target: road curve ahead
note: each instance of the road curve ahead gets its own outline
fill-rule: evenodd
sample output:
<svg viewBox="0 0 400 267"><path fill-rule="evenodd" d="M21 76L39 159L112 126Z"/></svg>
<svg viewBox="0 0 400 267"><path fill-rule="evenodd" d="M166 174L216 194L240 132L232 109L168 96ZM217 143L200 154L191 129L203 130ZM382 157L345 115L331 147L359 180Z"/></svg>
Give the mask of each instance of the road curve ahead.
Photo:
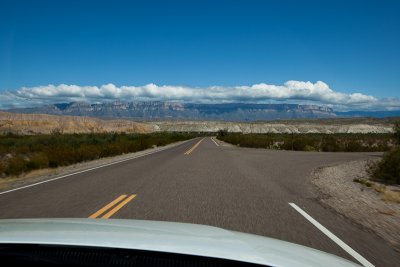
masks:
<svg viewBox="0 0 400 267"><path fill-rule="evenodd" d="M6 193L0 195L0 218L19 218L80 217L98 219L118 218L172 221L211 225L238 231L271 237L308 246L340 256L366 266L394 266L400 262L400 254L381 238L368 232L329 209L323 207L316 201L313 189L307 178L314 168L321 165L372 157L371 153L332 153L277 151L243 148L225 145L211 138L207 137L195 139L156 153L69 176L64 178Z"/></svg>

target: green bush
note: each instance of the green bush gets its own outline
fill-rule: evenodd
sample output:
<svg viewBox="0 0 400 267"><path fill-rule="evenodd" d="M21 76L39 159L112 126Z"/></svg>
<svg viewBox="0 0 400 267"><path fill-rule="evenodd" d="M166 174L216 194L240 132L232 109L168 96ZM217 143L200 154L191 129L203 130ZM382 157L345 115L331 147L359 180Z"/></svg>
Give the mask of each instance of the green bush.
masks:
<svg viewBox="0 0 400 267"><path fill-rule="evenodd" d="M397 121L394 126L394 133L393 135L397 143L398 147L392 151L386 152L382 160L369 166L369 171L372 179L378 180L390 184L400 184L400 146L399 148L400 142L400 121Z"/></svg>
<svg viewBox="0 0 400 267"><path fill-rule="evenodd" d="M348 142L345 147L345 151L348 152L360 152L364 151L364 149L362 145L356 140L352 140Z"/></svg>
<svg viewBox="0 0 400 267"><path fill-rule="evenodd" d="M325 152L336 152L341 151L340 142L339 144L338 139L332 136L328 136L324 138L321 144L321 150Z"/></svg>
<svg viewBox="0 0 400 267"><path fill-rule="evenodd" d="M312 146L308 145L307 145L304 147L304 151L307 151L312 152L317 150Z"/></svg>
<svg viewBox="0 0 400 267"><path fill-rule="evenodd" d="M400 145L400 121L396 121L398 122L395 122L394 127L394 135L398 145Z"/></svg>
<svg viewBox="0 0 400 267"><path fill-rule="evenodd" d="M309 148L314 146L314 143L312 139L306 136L296 136L296 138L294 138L293 145L293 150L300 151L307 151Z"/></svg>
<svg viewBox="0 0 400 267"><path fill-rule="evenodd" d="M0 162L0 177L6 176L5 175L6 167L4 163L5 162Z"/></svg>
<svg viewBox="0 0 400 267"><path fill-rule="evenodd" d="M368 180L365 179L355 178L352 180L357 183L363 184L368 187L372 187L374 184Z"/></svg>
<svg viewBox="0 0 400 267"><path fill-rule="evenodd" d="M393 147L393 141L394 137L390 134L307 134L248 134L228 133L225 135L218 135L217 138L226 142L244 147L278 149L304 151L342 152L365 152L388 151Z"/></svg>
<svg viewBox="0 0 400 267"><path fill-rule="evenodd" d="M219 130L217 135L223 137L228 135L228 130L226 129L222 129L220 130Z"/></svg>
<svg viewBox="0 0 400 267"><path fill-rule="evenodd" d="M49 167L52 168L56 168L60 165L59 164L57 160L50 160L49 163Z"/></svg>
<svg viewBox="0 0 400 267"><path fill-rule="evenodd" d="M382 160L374 164L370 165L369 171L373 179L385 182L391 184L400 184L400 148L398 148L393 150L386 153L385 154Z"/></svg>
<svg viewBox="0 0 400 267"><path fill-rule="evenodd" d="M5 169L5 174L8 175L17 175L21 173L25 172L28 170L27 165L27 161L23 158L25 157L21 156L17 155L19 156L15 156L9 159L7 163L7 167Z"/></svg>
<svg viewBox="0 0 400 267"><path fill-rule="evenodd" d="M28 170L32 170L37 169L44 168L48 167L49 163L49 162L48 158L46 154L42 152L40 152L32 155L29 159L27 163L27 168Z"/></svg>

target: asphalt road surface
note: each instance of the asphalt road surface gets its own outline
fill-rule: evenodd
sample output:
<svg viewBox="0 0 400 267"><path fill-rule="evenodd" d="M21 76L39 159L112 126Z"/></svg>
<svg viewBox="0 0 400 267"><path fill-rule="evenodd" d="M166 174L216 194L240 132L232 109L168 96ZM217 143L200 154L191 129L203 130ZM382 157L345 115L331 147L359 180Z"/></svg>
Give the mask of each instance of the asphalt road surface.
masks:
<svg viewBox="0 0 400 267"><path fill-rule="evenodd" d="M375 156L367 153L326 153L274 151L218 145L210 138L197 138L165 150L149 155L62 178L0 195L0 218L71 218L75 217L139 219L184 222L211 225L233 230L267 236L300 244L334 254L359 263L354 257L354 253L370 263L377 266L394 266L400 264L400 253L396 252L387 242L331 210L320 205L314 196L312 186L307 179L313 168L322 165L359 159Z"/></svg>

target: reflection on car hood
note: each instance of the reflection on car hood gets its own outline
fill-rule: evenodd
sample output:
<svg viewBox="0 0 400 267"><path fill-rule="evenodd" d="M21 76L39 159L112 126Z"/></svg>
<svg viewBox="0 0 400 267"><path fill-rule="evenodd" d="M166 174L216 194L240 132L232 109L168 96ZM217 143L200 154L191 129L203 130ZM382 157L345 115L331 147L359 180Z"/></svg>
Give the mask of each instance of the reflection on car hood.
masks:
<svg viewBox="0 0 400 267"><path fill-rule="evenodd" d="M0 220L0 243L15 244L44 244L99 247L134 249L212 257L275 266L358 266L351 262L333 255L310 248L270 238L236 232L209 226L191 224L155 221L135 220L110 220L88 219L19 219L17 220Z"/></svg>

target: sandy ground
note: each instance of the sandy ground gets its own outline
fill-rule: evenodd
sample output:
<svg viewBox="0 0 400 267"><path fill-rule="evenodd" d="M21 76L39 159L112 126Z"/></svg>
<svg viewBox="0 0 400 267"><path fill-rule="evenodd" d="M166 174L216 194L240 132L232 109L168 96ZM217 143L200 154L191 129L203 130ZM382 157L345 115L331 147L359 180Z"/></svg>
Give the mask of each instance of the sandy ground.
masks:
<svg viewBox="0 0 400 267"><path fill-rule="evenodd" d="M365 160L360 160L336 165L317 168L313 173L311 177L312 183L317 186L318 194L318 198L323 204L332 208L341 214L370 231L374 232L392 244L395 249L400 251L400 204L383 200L383 195L373 188L353 181L354 178L363 179L367 179L368 175L366 171L368 162ZM392 190L400 190L399 187L391 187ZM380 185L375 183L376 187Z"/></svg>

